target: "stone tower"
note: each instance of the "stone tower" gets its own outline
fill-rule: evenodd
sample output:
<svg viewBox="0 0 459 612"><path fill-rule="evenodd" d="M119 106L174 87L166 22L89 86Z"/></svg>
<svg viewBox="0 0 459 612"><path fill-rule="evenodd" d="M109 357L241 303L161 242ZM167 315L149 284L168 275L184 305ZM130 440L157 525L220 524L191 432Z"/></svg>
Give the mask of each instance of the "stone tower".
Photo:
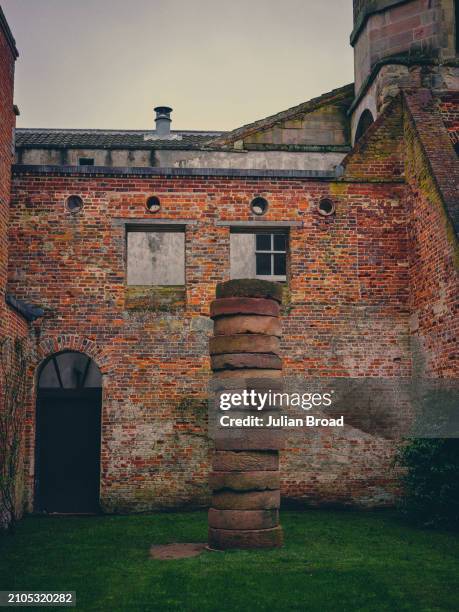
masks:
<svg viewBox="0 0 459 612"><path fill-rule="evenodd" d="M370 121L375 119L398 92L400 87L424 87L438 89L459 89L458 32L458 12L459 0L353 0L354 16L354 27L351 36L351 43L354 49L355 81L355 98L352 110L352 134L354 139L358 139L359 133Z"/></svg>

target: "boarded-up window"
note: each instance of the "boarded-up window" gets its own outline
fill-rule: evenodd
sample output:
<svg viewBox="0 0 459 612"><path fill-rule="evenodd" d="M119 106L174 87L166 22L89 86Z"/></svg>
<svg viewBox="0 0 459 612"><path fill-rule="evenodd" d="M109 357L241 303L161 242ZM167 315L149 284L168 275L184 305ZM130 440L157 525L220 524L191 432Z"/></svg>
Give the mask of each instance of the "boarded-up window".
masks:
<svg viewBox="0 0 459 612"><path fill-rule="evenodd" d="M286 257L288 236L282 232L260 232L255 233L239 232L231 233L230 244L230 258L231 278L235 279L242 278L258 278L276 281L286 281Z"/></svg>
<svg viewBox="0 0 459 612"><path fill-rule="evenodd" d="M127 285L171 285L185 285L185 236L183 231L168 230L164 229L148 231L134 229L128 231L127 238Z"/></svg>
<svg viewBox="0 0 459 612"><path fill-rule="evenodd" d="M249 278L256 278L256 264L254 255L255 251L255 234L243 233L231 233L230 238L230 270L232 279Z"/></svg>

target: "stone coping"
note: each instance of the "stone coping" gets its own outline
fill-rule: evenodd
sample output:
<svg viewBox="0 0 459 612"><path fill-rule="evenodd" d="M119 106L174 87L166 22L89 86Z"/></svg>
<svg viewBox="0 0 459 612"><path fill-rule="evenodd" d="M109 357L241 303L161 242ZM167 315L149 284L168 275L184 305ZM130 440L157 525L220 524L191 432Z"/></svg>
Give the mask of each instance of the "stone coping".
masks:
<svg viewBox="0 0 459 612"><path fill-rule="evenodd" d="M86 176L90 178L100 176L129 176L144 177L155 176L178 177L197 176L210 177L214 176L219 177L237 178L242 177L264 178L309 179L336 179L335 171L314 170L264 169L194 168L154 167L119 167L97 166L68 166L46 165L29 165L15 164L12 168L13 174L64 175Z"/></svg>

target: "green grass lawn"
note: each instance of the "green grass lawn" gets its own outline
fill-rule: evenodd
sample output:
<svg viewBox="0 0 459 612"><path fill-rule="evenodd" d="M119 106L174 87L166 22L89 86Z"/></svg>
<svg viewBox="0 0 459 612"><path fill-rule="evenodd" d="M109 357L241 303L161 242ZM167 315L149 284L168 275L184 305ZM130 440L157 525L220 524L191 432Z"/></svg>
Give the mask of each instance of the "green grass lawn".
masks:
<svg viewBox="0 0 459 612"><path fill-rule="evenodd" d="M370 512L307 511L303 512L283 512L281 516L286 542L283 549L264 552L244 552L206 553L194 558L164 561L148 559L148 553L151 543L206 541L206 512L77 518L30 517L19 523L15 534L0 539L0 590L73 590L77 592L77 610L167 610L194 611L321 610L346 611L459 610L459 534L421 530L406 525L391 512Z"/></svg>

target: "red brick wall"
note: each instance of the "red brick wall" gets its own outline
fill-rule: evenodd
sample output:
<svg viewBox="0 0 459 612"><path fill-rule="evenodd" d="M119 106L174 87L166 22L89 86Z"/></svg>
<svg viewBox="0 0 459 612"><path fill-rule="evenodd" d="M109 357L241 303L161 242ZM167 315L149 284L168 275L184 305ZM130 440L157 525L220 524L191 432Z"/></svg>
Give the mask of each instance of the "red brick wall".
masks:
<svg viewBox="0 0 459 612"><path fill-rule="evenodd" d="M395 184L331 183L289 179L114 177L43 176L18 174L14 179L11 239L10 288L14 294L46 308L37 361L55 351L73 347L92 354L104 373L101 497L105 510L143 510L208 502L208 447L205 396L209 370L207 339L210 332L208 312L216 283L229 277L229 229L215 224L222 220L249 220L249 200L261 192L271 204L264 220L304 222L304 228L291 228L289 298L285 304L283 346L286 373L291 376L407 377L410 373L408 320L407 215L401 201L404 186ZM311 435L293 436L284 455L283 492L291 498L365 505L392 503L395 481L391 466L393 443L350 427L340 435L321 430ZM181 312L125 311L125 231L115 218L154 218L145 211L145 199L155 193L162 199L161 218L196 220L186 231L186 308ZM337 205L337 215L324 219L314 208L322 195L330 195ZM72 216L65 210L64 199L72 193L81 194L86 203L82 214ZM29 411L29 471L33 480L34 402Z"/></svg>
<svg viewBox="0 0 459 612"><path fill-rule="evenodd" d="M345 171L344 177L349 180L379 181L399 179L403 173L403 145L402 141L403 129L403 121L401 99L395 98L386 109L370 126L361 138L356 143L353 149L342 161Z"/></svg>
<svg viewBox="0 0 459 612"><path fill-rule="evenodd" d="M6 360L9 344L19 338L26 339L29 331L27 322L5 303L8 262L8 238L10 197L11 175L11 167L14 157L12 149L13 145L13 131L15 124L15 116L13 105L15 60L17 53L11 34L0 7L0 344L1 350L0 359ZM17 505L17 515L21 514L22 503L24 492L22 467L16 481ZM0 411L5 410L5 397L2 372L0 379ZM17 369L12 371L7 371L6 376L13 378L18 375ZM0 522L9 520L9 516L0 517Z"/></svg>
<svg viewBox="0 0 459 612"><path fill-rule="evenodd" d="M17 53L12 43L11 34L4 20L3 14L0 8L0 336L25 336L27 332L27 326L24 320L13 312L5 303L5 298L8 264L8 233L11 175L11 168L14 158L12 150L13 144L13 130L15 126L16 119L13 106L15 61Z"/></svg>
<svg viewBox="0 0 459 612"><path fill-rule="evenodd" d="M446 128L453 144L457 146L459 143L459 91L451 91L453 92L443 93L437 100L437 104Z"/></svg>
<svg viewBox="0 0 459 612"><path fill-rule="evenodd" d="M10 191L11 166L13 158L12 149L12 131L15 124L15 117L13 109L14 69L15 58L8 39L7 33L2 26L1 15L0 16L0 335L5 334L7 318L5 299L5 292L7 273L8 247L8 238L7 240Z"/></svg>
<svg viewBox="0 0 459 612"><path fill-rule="evenodd" d="M429 92L424 91L417 94L406 95L405 141L406 145L405 165L408 185L407 200L412 210L412 221L410 226L411 256L411 287L410 306L412 313L412 330L415 348L414 361L415 373L423 377L457 378L459 371L458 339L459 325L459 246L453 216L458 206L458 196L456 186L459 182L459 164L440 117L436 115L433 99Z"/></svg>

